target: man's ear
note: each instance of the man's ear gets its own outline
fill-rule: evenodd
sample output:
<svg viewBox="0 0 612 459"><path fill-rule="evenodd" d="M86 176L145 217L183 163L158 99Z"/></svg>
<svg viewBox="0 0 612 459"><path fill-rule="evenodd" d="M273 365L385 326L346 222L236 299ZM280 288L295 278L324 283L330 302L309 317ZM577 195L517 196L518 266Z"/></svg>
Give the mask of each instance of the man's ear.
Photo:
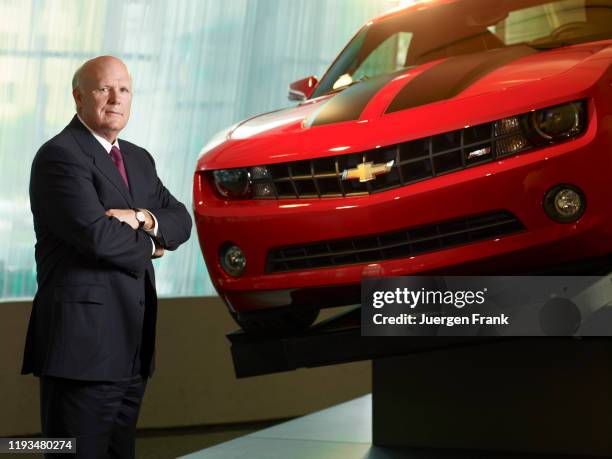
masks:
<svg viewBox="0 0 612 459"><path fill-rule="evenodd" d="M74 88L76 89L73 89L72 93L75 103L78 112L82 104L82 96L78 88Z"/></svg>

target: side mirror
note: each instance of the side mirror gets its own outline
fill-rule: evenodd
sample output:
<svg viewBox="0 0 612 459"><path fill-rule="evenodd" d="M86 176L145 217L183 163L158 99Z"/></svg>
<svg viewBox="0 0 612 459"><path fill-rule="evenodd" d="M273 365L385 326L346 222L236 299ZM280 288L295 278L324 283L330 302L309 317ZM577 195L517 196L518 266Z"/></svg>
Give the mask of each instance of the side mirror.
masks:
<svg viewBox="0 0 612 459"><path fill-rule="evenodd" d="M288 96L289 100L298 101L303 101L308 99L312 94L318 82L317 78L314 76L309 76L309 77L296 81L290 84L289 88L289 92Z"/></svg>

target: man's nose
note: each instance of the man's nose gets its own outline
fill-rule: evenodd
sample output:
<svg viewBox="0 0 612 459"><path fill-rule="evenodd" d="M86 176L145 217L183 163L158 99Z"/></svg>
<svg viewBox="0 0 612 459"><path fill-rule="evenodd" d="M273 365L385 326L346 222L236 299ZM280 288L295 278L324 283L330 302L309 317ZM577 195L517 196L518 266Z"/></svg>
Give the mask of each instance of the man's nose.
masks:
<svg viewBox="0 0 612 459"><path fill-rule="evenodd" d="M116 89L112 88L110 88L109 93L109 97L107 103L112 104L118 104L119 102L118 93Z"/></svg>

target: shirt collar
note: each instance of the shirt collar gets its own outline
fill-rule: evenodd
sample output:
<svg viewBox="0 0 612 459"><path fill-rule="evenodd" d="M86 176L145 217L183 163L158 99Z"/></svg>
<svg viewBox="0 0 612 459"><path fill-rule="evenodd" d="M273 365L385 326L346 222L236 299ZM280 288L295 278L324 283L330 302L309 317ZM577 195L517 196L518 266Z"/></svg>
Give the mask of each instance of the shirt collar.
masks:
<svg viewBox="0 0 612 459"><path fill-rule="evenodd" d="M118 137L112 145L109 141L99 135L94 131L83 121L81 117L78 114L76 115L79 120L94 137L102 146L106 152L110 154L111 148L115 146L120 149L118 141Z"/></svg>

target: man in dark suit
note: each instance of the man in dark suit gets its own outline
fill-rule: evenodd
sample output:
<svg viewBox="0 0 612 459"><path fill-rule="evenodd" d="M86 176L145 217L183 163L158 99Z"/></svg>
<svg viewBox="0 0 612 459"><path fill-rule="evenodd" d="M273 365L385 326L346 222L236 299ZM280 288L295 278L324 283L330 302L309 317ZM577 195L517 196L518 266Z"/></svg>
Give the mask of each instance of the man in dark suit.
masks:
<svg viewBox="0 0 612 459"><path fill-rule="evenodd" d="M27 334L22 373L40 376L42 433L47 437L76 437L77 458L134 457L134 437L137 418L147 379L153 374L157 301L152 258L162 256L165 250L173 250L188 239L191 231L191 219L185 207L173 197L158 178L153 158L146 150L116 137L128 122L131 103L131 78L123 62L111 56L103 56L87 61L75 74L72 90L78 113L64 130L41 147L32 164L30 197L36 235L37 289Z"/></svg>

